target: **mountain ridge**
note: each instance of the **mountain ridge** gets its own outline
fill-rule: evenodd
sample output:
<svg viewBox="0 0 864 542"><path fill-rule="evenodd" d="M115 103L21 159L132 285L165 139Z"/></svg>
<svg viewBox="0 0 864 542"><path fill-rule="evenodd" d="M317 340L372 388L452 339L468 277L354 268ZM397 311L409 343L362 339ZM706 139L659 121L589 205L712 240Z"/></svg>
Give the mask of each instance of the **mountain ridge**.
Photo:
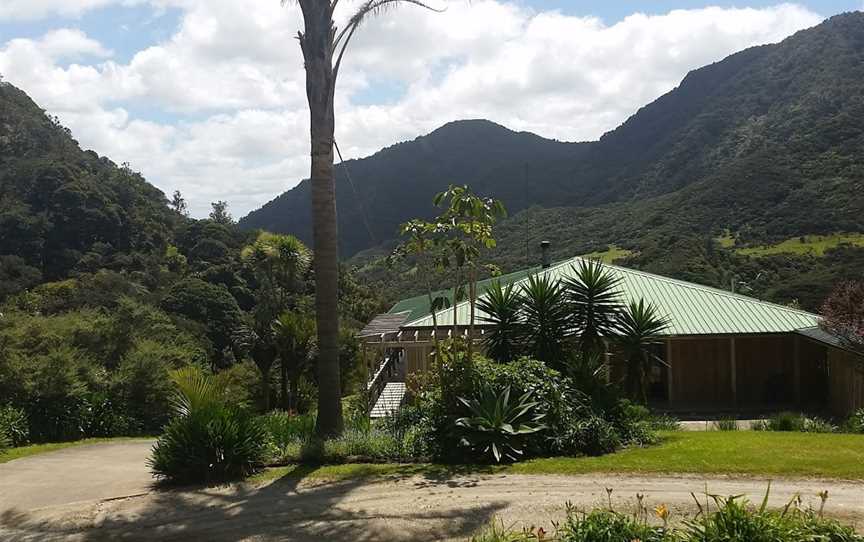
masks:
<svg viewBox="0 0 864 542"><path fill-rule="evenodd" d="M370 157L348 162L357 193L347 186L337 166L337 189L342 255L363 268L366 278L399 296L413 292L409 270L387 270L374 262L393 245L399 224L411 218L435 216L430 198L451 183L470 184L476 192L502 199L512 215L498 227L499 244L491 257L507 271L536 263L536 246L541 238L553 241L557 256L564 257L618 247L627 251L626 265L709 285L724 286L740 279L752 284L752 293L779 302L799 301L812 310L835 281L861 276L862 249L843 245L814 260L800 255L751 258L719 245L716 238L729 234L739 246L761 246L808 235L864 232L864 123L864 12L837 15L814 27L796 33L779 43L749 48L688 73L674 89L645 106L596 141L575 143L553 141L484 121L455 122L408 142L400 143ZM244 218L240 225L294 233L309 241L311 234L307 181ZM357 225L368 219L372 234Z"/></svg>

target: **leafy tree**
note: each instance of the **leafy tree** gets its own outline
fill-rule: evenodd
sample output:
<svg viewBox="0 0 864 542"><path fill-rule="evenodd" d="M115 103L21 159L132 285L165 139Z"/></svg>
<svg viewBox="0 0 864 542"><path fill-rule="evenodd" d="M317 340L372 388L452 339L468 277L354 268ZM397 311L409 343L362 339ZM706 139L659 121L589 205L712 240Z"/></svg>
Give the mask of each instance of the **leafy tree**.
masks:
<svg viewBox="0 0 864 542"><path fill-rule="evenodd" d="M211 211L209 215L209 219L218 224L227 225L231 225L235 222L228 209L228 202L221 200L211 203Z"/></svg>
<svg viewBox="0 0 864 542"><path fill-rule="evenodd" d="M401 2L416 5L425 6L420 0L364 0L349 19L345 27L338 31L332 17L339 0L297 0L303 14L304 30L298 33L306 74L306 92L310 110L312 211L315 258L316 308L319 350L319 404L316 430L320 436L334 435L342 432L342 416L339 365L338 277L339 269L335 184L333 165L334 130L335 124L334 101L337 78L346 49L357 29L366 18Z"/></svg>
<svg viewBox="0 0 864 542"><path fill-rule="evenodd" d="M187 204L185 200L179 190L175 190L169 203L169 206L177 213L185 217L189 215L188 211Z"/></svg>
<svg viewBox="0 0 864 542"><path fill-rule="evenodd" d="M24 259L18 256L10 255L0 256L0 301L11 295L18 293L33 287L42 282L42 274L38 268L28 265Z"/></svg>
<svg viewBox="0 0 864 542"><path fill-rule="evenodd" d="M232 338L241 325L241 311L236 301L230 293L224 286L207 283L197 278L186 278L173 285L161 303L162 308L167 311L206 325L208 338L214 346L219 357L216 361L220 365L225 363L224 357L221 353L233 346Z"/></svg>
<svg viewBox="0 0 864 542"><path fill-rule="evenodd" d="M638 302L632 301L618 314L616 343L626 363L626 389L630 398L643 403L647 403L647 396L648 376L653 363L664 363L657 355L652 352L652 347L662 343L661 332L668 327L669 323L665 317L658 314L656 307L640 299Z"/></svg>
<svg viewBox="0 0 864 542"><path fill-rule="evenodd" d="M497 219L507 214L500 200L488 197L480 197L473 193L469 187L450 185L447 190L436 195L433 202L438 207L444 206L444 210L435 220L435 230L443 233L445 237L444 244L446 249L443 255L444 266L453 268L455 277L453 303L453 331L455 336L458 329L457 312L459 293L466 283L468 288L469 314L468 360L472 358L477 292L477 287L483 252L494 248L496 244L493 234L493 226Z"/></svg>
<svg viewBox="0 0 864 542"><path fill-rule="evenodd" d="M847 346L864 353L864 282L849 281L839 284L822 305L821 311L823 318L821 325L824 329L840 338Z"/></svg>
<svg viewBox="0 0 864 542"><path fill-rule="evenodd" d="M261 232L253 244L244 247L241 254L242 259L252 266L259 278L259 288L266 298L259 298L259 303L268 303L274 305L274 318L282 311L288 309L289 297L301 287L300 280L309 267L310 261L310 253L307 247L295 236Z"/></svg>

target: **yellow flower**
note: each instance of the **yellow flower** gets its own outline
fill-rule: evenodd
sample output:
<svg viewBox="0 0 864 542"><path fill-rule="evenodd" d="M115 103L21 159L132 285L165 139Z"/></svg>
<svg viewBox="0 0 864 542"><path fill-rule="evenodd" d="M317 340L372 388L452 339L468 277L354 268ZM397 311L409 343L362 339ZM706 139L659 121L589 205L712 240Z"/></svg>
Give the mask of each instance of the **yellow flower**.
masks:
<svg viewBox="0 0 864 542"><path fill-rule="evenodd" d="M656 516L664 521L664 524L668 519L670 513L668 508L665 504L661 504L655 508L655 512Z"/></svg>

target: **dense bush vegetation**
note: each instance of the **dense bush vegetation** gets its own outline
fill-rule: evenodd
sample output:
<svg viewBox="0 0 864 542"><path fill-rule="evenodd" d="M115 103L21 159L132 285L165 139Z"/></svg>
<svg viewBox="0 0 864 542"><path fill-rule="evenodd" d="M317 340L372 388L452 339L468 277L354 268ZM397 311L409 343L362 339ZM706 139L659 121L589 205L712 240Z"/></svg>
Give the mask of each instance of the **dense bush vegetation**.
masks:
<svg viewBox="0 0 864 542"><path fill-rule="evenodd" d="M537 540L564 542L627 542L631 541L656 542L812 542L817 540L827 542L863 542L864 538L856 533L853 528L823 517L823 510L800 509L793 499L785 509L776 511L767 509L765 502L758 508L753 507L740 497L705 496L713 506L705 508L697 502L698 512L693 519L674 518L666 505L655 507L653 521L649 519L649 513L641 498L637 498L638 510L632 514L623 514L610 509L599 509L588 512L580 512L568 506L566 519L554 533L545 533L535 527L513 532L494 523L486 532L472 538L472 542L527 542ZM822 506L827 496L824 492Z"/></svg>

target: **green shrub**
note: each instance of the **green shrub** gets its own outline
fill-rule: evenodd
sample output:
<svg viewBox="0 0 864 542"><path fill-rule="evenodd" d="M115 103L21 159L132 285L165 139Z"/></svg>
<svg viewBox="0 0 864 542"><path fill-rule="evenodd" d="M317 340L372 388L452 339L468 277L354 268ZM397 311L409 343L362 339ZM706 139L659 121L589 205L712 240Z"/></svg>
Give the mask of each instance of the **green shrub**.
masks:
<svg viewBox="0 0 864 542"><path fill-rule="evenodd" d="M853 413L843 424L842 429L844 432L855 433L864 433L864 408L862 408Z"/></svg>
<svg viewBox="0 0 864 542"><path fill-rule="evenodd" d="M768 419L768 429L772 431L790 432L799 431L803 431L805 428L806 419L802 414L790 412L781 412Z"/></svg>
<svg viewBox="0 0 864 542"><path fill-rule="evenodd" d="M471 414L455 420L460 445L473 451L477 457L487 459L492 458L497 464L503 460L518 461L524 454L524 445L526 438L547 428L541 421L545 415L538 407L539 403L532 400L532 392L526 392L511 400L511 390L509 386L500 391L491 385L486 385L480 389L477 395L469 399L459 397Z"/></svg>
<svg viewBox="0 0 864 542"><path fill-rule="evenodd" d="M26 399L24 405L29 423L31 439L37 442L73 440L86 436L87 419L90 410L88 402L89 388L88 384L93 383L101 373L79 350L69 347L53 348L44 354L33 356L21 376L24 380Z"/></svg>
<svg viewBox="0 0 864 542"><path fill-rule="evenodd" d="M262 465L266 457L268 440L263 424L242 407L235 404L225 395L225 386L217 379L202 373L200 369L191 367L174 372L172 379L178 388L173 400L176 414L154 446L149 464L155 476L177 483L211 482L247 476Z"/></svg>
<svg viewBox="0 0 864 542"><path fill-rule="evenodd" d="M737 431L739 428L738 424L738 420L734 418L723 418L713 422L714 428L720 431Z"/></svg>
<svg viewBox="0 0 864 542"><path fill-rule="evenodd" d="M0 438L4 438L9 446L16 447L25 445L29 443L29 427L25 412L21 409L8 405L0 407Z"/></svg>
<svg viewBox="0 0 864 542"><path fill-rule="evenodd" d="M838 428L830 422L824 419L817 417L805 417L803 431L813 433L832 433L837 432Z"/></svg>
<svg viewBox="0 0 864 542"><path fill-rule="evenodd" d="M830 433L835 432L839 429L828 421L818 417L808 417L803 414L788 412L782 412L764 420L758 420L751 425L751 429L755 431L805 432L820 433Z"/></svg>
<svg viewBox="0 0 864 542"><path fill-rule="evenodd" d="M768 420L760 419L761 420L756 420L751 423L750 429L754 431L771 431Z"/></svg>
<svg viewBox="0 0 864 542"><path fill-rule="evenodd" d="M574 452L591 456L598 456L613 452L619 448L621 444L620 436L613 426L606 420L597 416L591 416L584 419L579 420L568 434L570 441L569 446Z"/></svg>

